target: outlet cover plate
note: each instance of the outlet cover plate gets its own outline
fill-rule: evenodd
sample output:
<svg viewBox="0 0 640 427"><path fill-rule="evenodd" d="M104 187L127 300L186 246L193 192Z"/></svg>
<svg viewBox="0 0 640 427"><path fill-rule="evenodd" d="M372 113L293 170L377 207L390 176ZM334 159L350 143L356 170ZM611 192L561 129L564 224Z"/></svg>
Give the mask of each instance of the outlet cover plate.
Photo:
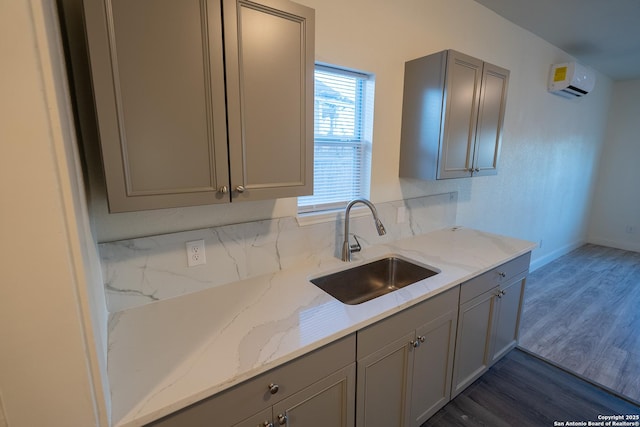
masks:
<svg viewBox="0 0 640 427"><path fill-rule="evenodd" d="M206 264L206 256L205 249L204 240L198 240L194 241L186 242L186 247L188 266L192 267L197 265Z"/></svg>

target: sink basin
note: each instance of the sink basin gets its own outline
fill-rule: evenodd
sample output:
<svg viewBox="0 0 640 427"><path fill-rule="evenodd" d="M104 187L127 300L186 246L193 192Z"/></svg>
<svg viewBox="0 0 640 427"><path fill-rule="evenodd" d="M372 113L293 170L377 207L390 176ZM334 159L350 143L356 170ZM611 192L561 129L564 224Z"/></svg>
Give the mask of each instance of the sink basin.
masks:
<svg viewBox="0 0 640 427"><path fill-rule="evenodd" d="M438 272L396 256L389 256L385 258L338 272L312 279L311 282L332 296L345 304L356 305L394 291L439 273Z"/></svg>

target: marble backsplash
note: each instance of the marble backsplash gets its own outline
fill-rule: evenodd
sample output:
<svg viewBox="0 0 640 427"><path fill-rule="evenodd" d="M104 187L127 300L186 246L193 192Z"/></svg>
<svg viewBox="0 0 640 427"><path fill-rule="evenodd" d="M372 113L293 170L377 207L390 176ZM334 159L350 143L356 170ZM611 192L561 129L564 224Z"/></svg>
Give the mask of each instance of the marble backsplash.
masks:
<svg viewBox="0 0 640 427"><path fill-rule="evenodd" d="M294 217L288 217L238 224L104 243L99 246L108 311L113 313L152 302L193 292L292 267L301 261L334 262L340 257L344 229L343 212L338 212L334 220L301 226ZM350 232L356 235L363 247L398 240L454 225L456 220L457 192L375 204L387 232L385 236L378 236L368 210L361 216L352 211ZM205 241L206 264L188 268L185 242L201 239ZM405 221L398 223L398 210L405 207Z"/></svg>

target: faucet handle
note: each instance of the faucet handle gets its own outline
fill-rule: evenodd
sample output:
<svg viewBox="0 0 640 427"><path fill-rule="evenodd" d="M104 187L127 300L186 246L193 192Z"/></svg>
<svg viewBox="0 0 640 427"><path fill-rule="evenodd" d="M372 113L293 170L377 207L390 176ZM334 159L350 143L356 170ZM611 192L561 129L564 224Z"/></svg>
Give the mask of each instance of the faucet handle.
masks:
<svg viewBox="0 0 640 427"><path fill-rule="evenodd" d="M360 252L362 248L355 234L353 234L353 236L356 242L356 244L350 245L349 248L351 253L356 252Z"/></svg>

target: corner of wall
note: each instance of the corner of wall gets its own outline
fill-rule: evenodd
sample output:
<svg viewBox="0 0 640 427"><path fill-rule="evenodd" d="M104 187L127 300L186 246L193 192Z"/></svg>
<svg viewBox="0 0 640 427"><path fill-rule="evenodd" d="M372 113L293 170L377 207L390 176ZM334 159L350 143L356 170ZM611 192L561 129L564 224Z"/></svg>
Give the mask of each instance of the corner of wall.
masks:
<svg viewBox="0 0 640 427"><path fill-rule="evenodd" d="M93 391L94 408L97 425L106 426L110 425L110 396L108 385L106 357L107 351L107 319L106 302L102 288L102 278L97 247L90 228L81 165L75 133L75 125L73 117L60 31L58 11L54 3L43 0L31 0L31 11L41 68L41 75L45 101L48 109L51 143L54 153L62 207L66 229L66 238L71 259L71 268L75 283L75 289L80 320L83 328L87 365L90 372L89 377Z"/></svg>

